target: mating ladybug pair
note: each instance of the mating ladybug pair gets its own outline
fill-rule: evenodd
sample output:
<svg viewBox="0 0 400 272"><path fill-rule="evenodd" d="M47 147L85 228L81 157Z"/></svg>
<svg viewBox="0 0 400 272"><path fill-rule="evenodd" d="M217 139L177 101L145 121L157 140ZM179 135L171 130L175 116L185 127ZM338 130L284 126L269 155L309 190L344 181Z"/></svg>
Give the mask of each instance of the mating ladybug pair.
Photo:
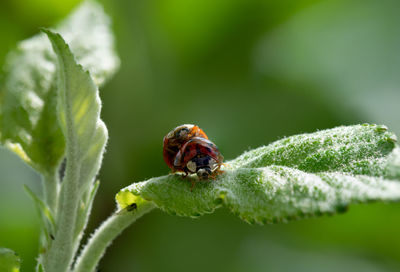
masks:
<svg viewBox="0 0 400 272"><path fill-rule="evenodd" d="M168 133L163 140L163 156L166 163L171 168L172 172L184 172L186 177L189 174L196 174L201 179L213 178L222 172L220 169L223 161L223 157L220 153L216 145L210 141L205 133L197 125L186 124L177 127Z"/></svg>

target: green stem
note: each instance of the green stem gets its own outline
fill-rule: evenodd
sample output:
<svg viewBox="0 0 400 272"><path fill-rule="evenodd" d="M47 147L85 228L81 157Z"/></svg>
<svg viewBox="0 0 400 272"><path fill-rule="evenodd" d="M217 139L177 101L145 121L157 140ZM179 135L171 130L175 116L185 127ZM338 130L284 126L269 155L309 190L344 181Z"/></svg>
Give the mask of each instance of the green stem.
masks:
<svg viewBox="0 0 400 272"><path fill-rule="evenodd" d="M42 228L39 241L41 246L41 251L39 251L44 253L51 243L50 236L54 235L55 225L55 218L57 210L57 206L59 195L59 177L57 171L53 174L49 173L42 174L42 186L44 198L44 201L43 201L48 208L51 215L45 214L45 208L41 212L43 213L41 217L42 223ZM43 256L40 252L39 260L38 263L42 263ZM31 196L35 202L35 194L31 192ZM26 187L26 191L30 192L30 188ZM36 201L40 204L40 198Z"/></svg>
<svg viewBox="0 0 400 272"><path fill-rule="evenodd" d="M55 212L56 212L58 202L59 190L59 176L57 171L53 173L44 174L42 177L44 196L45 201L48 206L53 214L53 216L56 216Z"/></svg>
<svg viewBox="0 0 400 272"><path fill-rule="evenodd" d="M67 116L66 120L67 126L66 132L67 146L66 154L67 164L64 178L61 185L60 196L57 207L56 216L56 231L54 240L45 256L44 267L46 272L64 272L68 271L73 259L75 251L77 247L74 243L74 234L77 215L78 206L81 194L79 190L79 181L81 169L81 164L79 156L79 148L73 130L72 132L73 123L71 111L71 105L67 104L66 107ZM60 77L65 77L64 73L60 73ZM61 82L65 82L63 79ZM64 89L68 89L66 86Z"/></svg>
<svg viewBox="0 0 400 272"><path fill-rule="evenodd" d="M126 228L142 216L155 208L154 202L145 202L138 205L136 210L122 214L114 213L105 221L101 225L90 238L87 244L83 249L77 260L73 272L89 272L94 271L98 263L105 252L106 249L117 236Z"/></svg>
<svg viewBox="0 0 400 272"><path fill-rule="evenodd" d="M25 189L35 203L38 209L42 223L41 226L41 231L39 240L40 246L39 254L38 259L38 266L36 267L36 271L43 271L38 268L43 264L44 254L51 245L52 241L51 238L54 234L55 228L55 217L57 208L57 204L59 195L59 181L58 174L51 174L46 172L41 175L42 181L43 198L38 197L34 192L32 192L28 186L24 185Z"/></svg>
<svg viewBox="0 0 400 272"><path fill-rule="evenodd" d="M74 227L76 220L78 203L80 195L78 183L79 181L80 165L76 161L67 159L68 163L67 162L66 174L61 187L59 203L57 208L56 223L56 232L54 240L48 252L46 253L45 258L44 267L46 272L63 272L68 270L73 258L75 246L74 245ZM75 158L73 150L69 150L73 155L66 156L68 158Z"/></svg>

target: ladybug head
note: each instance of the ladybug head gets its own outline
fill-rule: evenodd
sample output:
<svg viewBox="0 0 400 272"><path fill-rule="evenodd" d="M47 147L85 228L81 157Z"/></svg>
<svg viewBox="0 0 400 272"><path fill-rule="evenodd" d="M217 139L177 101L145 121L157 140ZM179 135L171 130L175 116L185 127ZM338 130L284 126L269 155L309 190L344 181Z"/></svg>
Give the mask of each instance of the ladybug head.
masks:
<svg viewBox="0 0 400 272"><path fill-rule="evenodd" d="M190 133L194 126L195 125L186 124L177 127L171 131L166 135L164 140L168 141L170 145L182 144L184 142L188 140L189 136Z"/></svg>
<svg viewBox="0 0 400 272"><path fill-rule="evenodd" d="M184 125L177 127L174 131L174 137L177 139L181 140L185 140L187 139L190 132L194 126L195 125Z"/></svg>
<svg viewBox="0 0 400 272"><path fill-rule="evenodd" d="M210 167L203 167L205 168L200 168L197 172L197 177L198 175L199 179L208 179L208 178L211 174L212 172Z"/></svg>

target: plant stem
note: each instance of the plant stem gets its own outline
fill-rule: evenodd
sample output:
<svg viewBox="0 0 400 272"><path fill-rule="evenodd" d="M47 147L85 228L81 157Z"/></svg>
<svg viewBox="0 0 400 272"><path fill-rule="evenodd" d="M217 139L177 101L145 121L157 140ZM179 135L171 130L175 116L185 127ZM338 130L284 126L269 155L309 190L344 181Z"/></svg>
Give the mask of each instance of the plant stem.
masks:
<svg viewBox="0 0 400 272"><path fill-rule="evenodd" d="M72 261L74 252L74 238L73 240L74 232L74 226L76 221L78 202L80 196L78 182L79 181L80 165L72 160L68 160L70 165L67 165L66 173L60 193L59 203L57 208L56 223L57 224L55 238L45 257L44 267L46 272L62 272L67 271ZM68 157L74 157L74 155Z"/></svg>
<svg viewBox="0 0 400 272"><path fill-rule="evenodd" d="M45 201L48 206L53 214L53 216L56 216L55 212L56 212L58 202L59 190L59 176L57 171L53 172L55 173L49 173L42 175L43 188Z"/></svg>
<svg viewBox="0 0 400 272"><path fill-rule="evenodd" d="M94 271L98 263L105 252L106 249L117 236L126 228L142 216L155 208L154 202L142 202L134 211L121 214L114 213L105 221L101 225L90 238L87 244L83 249L77 260L73 272L89 272Z"/></svg>
<svg viewBox="0 0 400 272"><path fill-rule="evenodd" d="M79 189L79 182L81 167L81 163L79 159L79 150L76 138L72 130L73 122L71 118L72 113L68 113L66 118L67 128L66 136L67 142L67 148L66 152L67 164L65 174L60 191L56 214L56 231L54 240L45 256L44 263L44 268L46 272L64 272L68 271L73 259L77 246L74 245L74 234L77 217L78 203L81 196ZM67 104L66 109L67 112L71 112L71 105ZM60 77L65 77L64 73L60 73Z"/></svg>

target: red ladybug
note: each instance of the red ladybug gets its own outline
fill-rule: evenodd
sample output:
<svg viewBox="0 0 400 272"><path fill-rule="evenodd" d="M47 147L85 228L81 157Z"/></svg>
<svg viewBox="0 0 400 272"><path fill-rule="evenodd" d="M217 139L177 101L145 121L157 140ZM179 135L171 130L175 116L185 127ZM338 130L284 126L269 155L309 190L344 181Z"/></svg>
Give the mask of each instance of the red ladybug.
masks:
<svg viewBox="0 0 400 272"><path fill-rule="evenodd" d="M196 174L200 179L204 179L213 178L220 173L221 173L220 168L222 164L224 158L220 153L216 145L207 139L198 137L194 137L185 143L177 154L174 161L174 167L176 171L183 171L186 175L191 174Z"/></svg>
<svg viewBox="0 0 400 272"><path fill-rule="evenodd" d="M195 137L199 137L201 138L208 139L207 135L198 126L190 124L185 124L175 128L166 135L163 140L163 156L164 160L169 167L170 167L174 173L176 170L174 166L174 161L177 154L184 144L191 139Z"/></svg>

